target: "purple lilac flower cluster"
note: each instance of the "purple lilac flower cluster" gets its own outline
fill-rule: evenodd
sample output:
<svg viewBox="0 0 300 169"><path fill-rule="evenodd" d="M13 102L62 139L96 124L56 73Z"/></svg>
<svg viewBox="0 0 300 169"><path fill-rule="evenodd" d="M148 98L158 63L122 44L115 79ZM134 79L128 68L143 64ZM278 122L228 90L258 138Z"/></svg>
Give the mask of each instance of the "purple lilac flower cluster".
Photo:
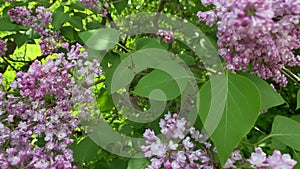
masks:
<svg viewBox="0 0 300 169"><path fill-rule="evenodd" d="M146 157L151 159L151 163L146 169L159 169L163 167L167 169L190 169L194 168L201 169L213 169L213 165L211 163L211 159L208 150L212 145L208 142L200 141L204 137L199 131L194 128L186 129L185 125L187 122L184 118L180 119L176 113L172 115L170 113L166 114L164 119L161 119L160 123L161 133L167 138L163 139L158 138L152 130L148 129L144 132L144 137L146 140L145 145L142 146L141 149ZM200 144L203 147L195 147ZM186 137L185 133L189 133Z"/></svg>
<svg viewBox="0 0 300 169"><path fill-rule="evenodd" d="M268 156L263 151L260 147L256 147L258 148L255 148L255 152L251 153L251 157L248 159L243 159L241 155L239 150L234 151L231 156L227 161L224 167L225 168L236 168L238 167L234 164L239 161L240 165L245 163L248 162L252 165L251 166L257 169L267 169L269 168L274 169L278 169L282 168L287 169L293 169L293 167L298 163L294 160L290 158L292 157L288 154L281 154L281 152L277 150L274 150L273 154Z"/></svg>
<svg viewBox="0 0 300 169"><path fill-rule="evenodd" d="M49 26L52 21L52 14L49 9L48 9L44 7L40 6L35 9L35 14L33 14L33 11L25 8L23 7L18 6L14 8L13 8L8 11L8 14L12 20L16 21L16 23L20 24L25 25L34 30L38 33L42 41L42 42L39 43L43 55L49 55L57 51L58 49L58 44L62 39L57 32L55 32L49 29Z"/></svg>
<svg viewBox="0 0 300 169"><path fill-rule="evenodd" d="M173 31L169 30L158 30L156 34L156 36L162 38L162 41L169 43L172 43L174 40L174 35Z"/></svg>
<svg viewBox="0 0 300 169"><path fill-rule="evenodd" d="M285 66L300 66L300 55L294 55L293 50L300 48L300 31L299 27L300 13L300 0L234 0L230 1L218 0L202 0L202 5L216 5L215 9L204 12L200 11L197 14L200 20L205 22L209 26L216 24L218 30L217 35L218 39L219 55L226 59L227 69L232 70L247 70L251 65L257 75L265 79L272 78L278 83L285 87L288 84L285 76L279 71Z"/></svg>
<svg viewBox="0 0 300 169"><path fill-rule="evenodd" d="M0 90L0 147L3 147L0 151L0 165L2 169L14 168L57 169L74 169L78 167L72 166L73 156L73 152L67 147L74 142L70 137L75 130L78 124L78 120L71 112L72 106L80 101L85 103L90 101L90 98L85 96L92 92L87 91L81 95L75 82L69 75L69 71L73 70L75 66L81 68L87 65L89 70L102 74L98 63L92 64L80 64L84 61L81 58L87 57L87 53L83 51L83 47L79 44L70 46L65 44L62 46L68 50L68 54L59 53L55 60L50 59L43 65L36 61L32 64L27 72L18 72L15 80L10 85L15 94L11 94ZM0 74L0 83L4 77Z"/></svg>
<svg viewBox="0 0 300 169"><path fill-rule="evenodd" d="M0 56L6 55L5 54L5 53L7 50L7 46L5 42L5 40L4 42L1 38L0 41Z"/></svg>
<svg viewBox="0 0 300 169"><path fill-rule="evenodd" d="M97 11L98 15L100 13L105 17L106 17L107 11L107 9L101 9L103 8L99 7L99 4L101 4L99 0L79 0L79 2L87 7L88 9L93 10L93 9ZM109 7L109 3L106 2L104 5L105 8L108 8Z"/></svg>

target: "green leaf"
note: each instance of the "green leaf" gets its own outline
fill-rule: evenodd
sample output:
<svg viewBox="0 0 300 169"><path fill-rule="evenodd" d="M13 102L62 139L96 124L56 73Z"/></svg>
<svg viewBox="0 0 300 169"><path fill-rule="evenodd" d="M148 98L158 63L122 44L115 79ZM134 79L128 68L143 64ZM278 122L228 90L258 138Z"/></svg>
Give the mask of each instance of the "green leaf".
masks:
<svg viewBox="0 0 300 169"><path fill-rule="evenodd" d="M14 38L16 43L18 47L19 48L25 44L28 40L28 36L26 34L20 33L16 33L18 34L12 34L14 35L10 36Z"/></svg>
<svg viewBox="0 0 300 169"><path fill-rule="evenodd" d="M78 2L77 3L73 3L70 5L68 5L70 9L70 10L74 10L75 9L80 11L84 11L86 9L84 5Z"/></svg>
<svg viewBox="0 0 300 169"><path fill-rule="evenodd" d="M261 110L266 110L272 107L274 107L282 104L286 102L285 101L267 82L260 78L256 76L244 73L241 74L246 77L252 81L257 87L260 93L261 97Z"/></svg>
<svg viewBox="0 0 300 169"><path fill-rule="evenodd" d="M61 26L64 23L69 21L70 17L69 18L69 13L65 13L64 10L64 6L60 6L62 7L57 8L52 17L53 18L52 23L53 28L54 26L54 30L58 30Z"/></svg>
<svg viewBox="0 0 300 169"><path fill-rule="evenodd" d="M98 29L102 26L101 25L99 22L91 21L93 22L89 22L86 24L86 28L89 30Z"/></svg>
<svg viewBox="0 0 300 169"><path fill-rule="evenodd" d="M259 92L255 84L245 77L227 72L226 74L218 75L212 78L202 86L199 93L200 97L199 115L204 125L204 129L210 134L212 140L216 146L221 163L223 166L231 153L251 129L258 117L260 109L260 97Z"/></svg>
<svg viewBox="0 0 300 169"><path fill-rule="evenodd" d="M271 143L270 146L271 149L284 150L286 149L286 145L279 141L275 138L273 138Z"/></svg>
<svg viewBox="0 0 300 169"><path fill-rule="evenodd" d="M110 169L117 169L115 168L120 169L126 169L127 167L127 162L124 160L116 158L117 159L113 159L110 164L111 164L110 167Z"/></svg>
<svg viewBox="0 0 300 169"><path fill-rule="evenodd" d="M17 25L12 23L10 19L8 18L10 17L3 17L1 18L0 19L0 26L1 24L0 29L0 31L12 31L16 30Z"/></svg>
<svg viewBox="0 0 300 169"><path fill-rule="evenodd" d="M97 152L99 151L100 147L91 140L90 137L87 136L76 145L75 146L73 150L74 155L73 153L74 159L78 162L86 162L93 161L97 159Z"/></svg>
<svg viewBox="0 0 300 169"><path fill-rule="evenodd" d="M74 16L78 16L82 19L84 19L88 17L88 15L84 13L80 12L74 12Z"/></svg>
<svg viewBox="0 0 300 169"><path fill-rule="evenodd" d="M192 66L190 65L195 65L195 63L194 58L190 55L183 53L184 54L179 54L180 59L182 59L187 65Z"/></svg>
<svg viewBox="0 0 300 169"><path fill-rule="evenodd" d="M109 95L108 90L105 88L101 88L101 89L98 95L97 100L98 105L100 110L101 110L102 113L112 110L114 106L114 103L112 99L111 95Z"/></svg>
<svg viewBox="0 0 300 169"><path fill-rule="evenodd" d="M290 118L300 123L300 114L295 114L297 115L292 115Z"/></svg>
<svg viewBox="0 0 300 169"><path fill-rule="evenodd" d="M76 33L76 32L72 26L63 26L65 27L61 27L60 30L62 35L69 40L73 41L75 38L74 34Z"/></svg>
<svg viewBox="0 0 300 169"><path fill-rule="evenodd" d="M295 165L294 169L300 169L300 152L298 152L294 151L294 157L297 162L296 167Z"/></svg>
<svg viewBox="0 0 300 169"><path fill-rule="evenodd" d="M149 48L156 48L163 49L165 49L163 50L168 49L162 45L159 39L155 38L140 38L135 41L135 46L136 50L139 50Z"/></svg>
<svg viewBox="0 0 300 169"><path fill-rule="evenodd" d="M38 33L34 30L33 29L29 29L28 32L27 30L25 34L28 36L29 39L39 39L40 37Z"/></svg>
<svg viewBox="0 0 300 169"><path fill-rule="evenodd" d="M120 57L120 55L116 53L110 52L106 55L105 55L100 64L103 70L105 77L105 83L108 89L109 94L111 94L111 83L113 75L116 69L121 62Z"/></svg>
<svg viewBox="0 0 300 169"><path fill-rule="evenodd" d="M83 28L82 19L82 18L78 16L74 16L70 18L69 21L70 22L72 26L75 26L73 27L80 29L81 30L85 29Z"/></svg>
<svg viewBox="0 0 300 169"><path fill-rule="evenodd" d="M79 33L79 36L86 45L90 48L96 50L107 50L117 44L119 39L120 33L118 30L110 28L102 28L102 29L86 31L86 32Z"/></svg>
<svg viewBox="0 0 300 169"><path fill-rule="evenodd" d="M127 7L128 3L128 0L113 0L113 4L114 6L117 10L118 14L121 14L123 10Z"/></svg>
<svg viewBox="0 0 300 169"><path fill-rule="evenodd" d="M297 93L297 105L296 110L300 108L300 88Z"/></svg>
<svg viewBox="0 0 300 169"><path fill-rule="evenodd" d="M133 93L143 97L149 98L152 91L158 89L163 91L166 96L166 100L171 100L179 96L180 94L180 90L175 79L172 76L165 72L160 70L153 70L153 71L142 78L141 79L138 84L135 88L133 92ZM156 97L152 95L151 94L151 98L155 100L165 101L165 99L164 98L160 98L159 95Z"/></svg>
<svg viewBox="0 0 300 169"><path fill-rule="evenodd" d="M149 160L145 158L140 158L136 159L131 159L128 164L128 168L126 169L142 169L146 168L149 164Z"/></svg>
<svg viewBox="0 0 300 169"><path fill-rule="evenodd" d="M39 1L40 5L45 6L45 7L49 5L50 1L49 3L49 0L41 0Z"/></svg>
<svg viewBox="0 0 300 169"><path fill-rule="evenodd" d="M294 120L293 119L277 115L279 116L276 116L272 125L272 130L269 136L267 137L271 137L274 138L279 141L288 146L299 151L300 149L300 143L299 145L300 139L300 123Z"/></svg>

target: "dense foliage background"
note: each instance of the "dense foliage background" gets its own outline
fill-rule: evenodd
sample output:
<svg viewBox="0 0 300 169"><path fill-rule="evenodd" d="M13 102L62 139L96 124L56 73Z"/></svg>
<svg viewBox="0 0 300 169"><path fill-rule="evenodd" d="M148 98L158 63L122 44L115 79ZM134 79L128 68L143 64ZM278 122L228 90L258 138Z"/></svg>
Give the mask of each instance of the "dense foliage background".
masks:
<svg viewBox="0 0 300 169"><path fill-rule="evenodd" d="M2 83L0 91L0 168L67 168L128 169L155 168L221 168L227 165L227 168L300 168L300 98L299 39L300 1L284 0L275 2L288 9L289 5L295 7L294 12L286 12L253 27L253 32L244 33L243 27L229 19L234 16L229 9L246 9L250 19L250 12L259 12L260 6L272 2L258 0L235 2L237 6L228 7L218 1L203 1L204 5L198 0L114 0L110 1L64 0L52 1L44 0L0 1L0 79ZM202 142L198 140L199 134L190 132L187 137L175 136L177 132L188 131L190 127L185 117L177 117L182 101L181 94L176 82L170 74L150 68L137 73L129 86L130 100L136 109L143 111L150 109L149 95L153 89L160 89L165 92L167 102L163 115L151 122L141 123L135 122L123 116L125 109L120 109L115 105L110 88L114 71L125 60L135 53L148 49L157 49L172 52L176 61L182 64L193 73L198 87L200 101L198 115L194 127L201 132L210 108L220 106L212 101L211 84L218 84L217 92L226 90L226 98L222 118L214 132L209 139ZM160 13L170 14L185 19L198 27L204 33L219 52L224 70L205 69L204 61L187 45L180 41L172 26L159 31L158 20L153 20L153 30L158 33L144 33L131 36L119 36L123 30L114 22L121 18L143 12L154 12L158 18ZM87 136L85 127L80 122L80 113L90 113L87 105L90 101L90 95L94 97L101 112L99 116L109 124L113 130L131 137L143 137L149 141L144 144L149 148L142 148L146 158L132 158L122 157L108 151L94 142ZM87 54L83 46L96 31L106 40L97 40L95 45L104 56L96 60L84 63ZM263 36L265 32L261 27L271 22L283 24L287 22L288 28L281 28L276 32L274 27L270 27L273 37L281 43L279 49L277 41L273 44L260 42L270 37ZM266 46L271 46L270 51L276 50L287 51L279 54L284 56L278 58L273 52L269 59L256 53L268 53ZM226 9L224 16L198 12L220 9L222 5ZM248 39L242 36L234 40L232 29L236 30L237 34L252 34L258 37ZM180 140L176 148L172 149L164 141L171 139ZM156 144L161 149L167 149L161 156L154 151ZM167 140L155 138L152 131L157 135L161 133L166 134ZM84 87L83 98L76 92L79 87ZM224 24L226 29L222 30L220 24L215 25L217 20ZM242 24L253 24L253 22L243 20ZM251 57L247 56L246 49L250 49ZM286 21L285 15L295 17ZM264 19L270 14L261 12ZM252 42L264 47L251 46ZM241 44L245 46L240 50L236 47ZM194 163L189 155L195 155ZM293 60L289 51L297 58ZM77 76L75 68L81 70ZM80 111L74 107L82 105ZM165 116L169 112L174 115ZM179 152L184 152L183 158ZM78 87L79 80L82 85Z"/></svg>

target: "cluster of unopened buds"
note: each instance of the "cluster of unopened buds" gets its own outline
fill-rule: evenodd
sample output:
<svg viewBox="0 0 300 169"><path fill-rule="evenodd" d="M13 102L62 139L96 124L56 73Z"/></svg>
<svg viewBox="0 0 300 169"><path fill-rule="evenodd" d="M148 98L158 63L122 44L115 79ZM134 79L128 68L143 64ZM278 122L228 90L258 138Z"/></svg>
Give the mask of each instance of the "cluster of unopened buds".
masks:
<svg viewBox="0 0 300 169"><path fill-rule="evenodd" d="M162 41L169 43L173 42L174 40L174 34L172 30L158 30L156 34L156 36L162 38Z"/></svg>
<svg viewBox="0 0 300 169"><path fill-rule="evenodd" d="M272 78L278 83L285 87L287 84L286 76L280 72L284 67L291 66L300 66L300 56L293 53L293 51L300 48L300 31L299 27L300 15L300 0L234 0L230 1L218 0L202 0L202 5L215 5L215 9L203 12L199 11L197 14L200 20L206 22L207 26L217 25L217 32L219 53L226 61L227 69L234 71L237 70L252 70L259 76L265 79Z"/></svg>
<svg viewBox="0 0 300 169"><path fill-rule="evenodd" d="M42 42L39 43L41 48L42 54L45 55L49 55L57 51L59 47L59 42L63 41L62 40L58 33L50 29L49 26L52 21L52 14L50 10L42 6L37 7L34 12L31 10L27 9L23 7L18 6L14 8L13 8L8 11L8 14L12 20L14 20L16 23L24 25L32 29L38 33L42 41Z"/></svg>

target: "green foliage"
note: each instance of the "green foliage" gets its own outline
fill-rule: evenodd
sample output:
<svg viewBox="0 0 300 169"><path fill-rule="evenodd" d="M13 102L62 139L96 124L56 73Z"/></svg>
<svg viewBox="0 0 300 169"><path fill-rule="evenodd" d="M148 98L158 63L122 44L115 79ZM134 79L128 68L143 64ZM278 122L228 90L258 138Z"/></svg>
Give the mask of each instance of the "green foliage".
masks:
<svg viewBox="0 0 300 169"><path fill-rule="evenodd" d="M127 7L128 4L128 0L113 0L113 4L116 9L119 15L120 14L121 14L123 10Z"/></svg>
<svg viewBox="0 0 300 169"><path fill-rule="evenodd" d="M146 168L149 164L149 160L145 158L140 158L142 159L131 159L128 164L128 168L126 169L142 169Z"/></svg>
<svg viewBox="0 0 300 169"><path fill-rule="evenodd" d="M79 33L79 36L82 40L87 46L88 47L95 50L107 50L111 48L118 43L120 32L115 29L109 28L102 28L104 29L92 30L88 31Z"/></svg>
<svg viewBox="0 0 300 169"><path fill-rule="evenodd" d="M222 74L212 78L200 88L200 106L199 114L201 119L204 124L204 128L211 134L211 138L216 146L221 163L223 166L231 153L251 129L257 119L260 108L260 95L256 86L247 78L227 72L226 75ZM217 111L217 115L209 109L217 107L221 107L221 109ZM222 109L222 102L226 103ZM215 130L211 129L217 124ZM215 98L219 97L215 100L210 100ZM206 126L206 120L209 120ZM218 122L219 117L220 121Z"/></svg>
<svg viewBox="0 0 300 169"><path fill-rule="evenodd" d="M296 169L300 169L300 152L294 152L294 156L297 161L297 163L295 167L293 168Z"/></svg>
<svg viewBox="0 0 300 169"><path fill-rule="evenodd" d="M259 91L261 96L261 110L266 110L272 107L274 107L282 104L285 103L284 99L265 81L260 78L256 76L244 73L241 75L243 75L249 79L255 84Z"/></svg>
<svg viewBox="0 0 300 169"><path fill-rule="evenodd" d="M159 39L155 38L140 38L135 41L135 49L138 50L149 48L157 48L165 50L167 49L165 45L164 47L163 44Z"/></svg>
<svg viewBox="0 0 300 169"><path fill-rule="evenodd" d="M97 160L97 154L100 149L100 147L98 145L94 143L94 141L89 138L91 137L86 137L83 139L73 147L74 159L79 162L87 162Z"/></svg>
<svg viewBox="0 0 300 169"><path fill-rule="evenodd" d="M185 62L184 63L190 66L197 64L196 63L193 57L192 56L185 53L180 54L178 55L181 60Z"/></svg>
<svg viewBox="0 0 300 169"><path fill-rule="evenodd" d="M285 87L275 86L278 91L274 90L266 81L253 75L243 73L236 75L228 72L214 77L206 81L211 72L201 69L203 63L188 46L178 39L170 44L163 42L153 34L147 33L124 38L120 36L125 34L115 23L120 18L142 12L156 12L162 1L144 0L136 0L132 1L124 0L101 1L101 5L108 1L111 5L107 9L110 17L103 17L94 10L89 10L77 1L49 1L45 0L39 1L18 1L10 5L0 0L0 35L2 39L15 45L10 55L5 57L10 60L5 61L0 57L0 73L4 73L3 84L7 90L10 82L17 76L12 66L18 69L38 58L43 62L46 58L40 59L41 53L39 47L40 37L34 30L22 25L17 24L8 17L7 11L16 6L23 6L34 10L37 6L42 5L50 8L53 13L50 29L57 31L64 40L73 44L78 42L92 50L90 54L100 61L103 74L99 79L104 80L94 90L95 95L101 114L114 130L120 133L136 137L141 137L146 128L150 128L159 134L159 118L150 123L136 123L123 116L124 110L118 110L114 104L111 94L115 92L122 87L129 85L129 91L133 104L145 109L149 107L148 97L156 100L169 102L166 110L177 112L177 106L181 103L180 96L190 75L182 72L186 69L190 69L197 80L198 86L202 86L199 92L199 116L202 122L197 122L195 127L200 129L204 126L218 150L218 157L223 165L232 151L237 147L242 149L244 155L249 156L255 145L262 145L271 152L275 149L282 150L294 156L299 161L295 169L300 169L300 118L299 114L300 102L300 88L292 83ZM120 158L102 149L84 134L80 134L72 146L75 162L78 168L107 169L143 169L149 164L148 158L136 159ZM206 11L213 6L203 7L198 0L181 0L179 1L168 1L160 12L176 15L190 21L201 29L212 43L216 45L216 27L208 27L201 23L196 15L199 10ZM159 69L152 70L155 65L163 66L173 62L183 65L181 69L171 67L176 76ZM149 67L140 68L134 64L143 61L142 55L152 60L148 63ZM36 145L43 146L45 142L43 137L35 139ZM50 102L54 101L51 96L45 96L45 101ZM260 110L268 110L268 113L259 115ZM194 36L193 29L187 33ZM170 57L170 53L174 53L176 57ZM112 85L113 78L115 81L116 86ZM245 144L241 140L250 142ZM182 60L187 65L181 64ZM49 57L56 58L55 55Z"/></svg>
<svg viewBox="0 0 300 169"><path fill-rule="evenodd" d="M77 33L75 29L71 26L64 26L60 28L61 34L67 39L71 41L73 41L75 38L76 33Z"/></svg>
<svg viewBox="0 0 300 169"><path fill-rule="evenodd" d="M18 25L12 23L8 16L7 16L0 18L0 26L1 24L0 29L0 31L12 31L17 30L18 26Z"/></svg>
<svg viewBox="0 0 300 169"><path fill-rule="evenodd" d="M81 31L85 28L83 28L82 18L79 16L72 16L74 17L70 17L68 21L72 24L71 25L78 29L82 30Z"/></svg>
<svg viewBox="0 0 300 169"><path fill-rule="evenodd" d="M64 23L68 21L69 21L69 13L65 13L64 10L64 6L60 6L62 7L57 8L53 14L52 26L53 26L55 30L58 30L61 26Z"/></svg>
<svg viewBox="0 0 300 169"><path fill-rule="evenodd" d="M155 100L165 101L167 100L171 100L179 96L180 94L180 90L175 79L172 76L165 72L160 70L155 70L153 71L142 78L140 80L138 84L135 88L133 92L133 93L143 97L149 98L150 97ZM162 98L160 94L150 93L155 90L160 90L164 93L166 98Z"/></svg>
<svg viewBox="0 0 300 169"><path fill-rule="evenodd" d="M300 107L300 88L297 93L297 108L295 109L299 109Z"/></svg>
<svg viewBox="0 0 300 169"><path fill-rule="evenodd" d="M116 69L121 62L120 55L116 53L112 52L109 52L109 53L105 55L101 62L101 66L104 72L105 78L106 78L105 83L107 87L110 94L111 94L111 83L113 75Z"/></svg>
<svg viewBox="0 0 300 169"><path fill-rule="evenodd" d="M286 117L282 116L276 116L273 123L272 130L269 136L267 137L272 137L272 139L275 139L290 147L299 151L300 151L300 143L299 145L300 139L300 132L299 134L300 128L300 123L296 121Z"/></svg>

